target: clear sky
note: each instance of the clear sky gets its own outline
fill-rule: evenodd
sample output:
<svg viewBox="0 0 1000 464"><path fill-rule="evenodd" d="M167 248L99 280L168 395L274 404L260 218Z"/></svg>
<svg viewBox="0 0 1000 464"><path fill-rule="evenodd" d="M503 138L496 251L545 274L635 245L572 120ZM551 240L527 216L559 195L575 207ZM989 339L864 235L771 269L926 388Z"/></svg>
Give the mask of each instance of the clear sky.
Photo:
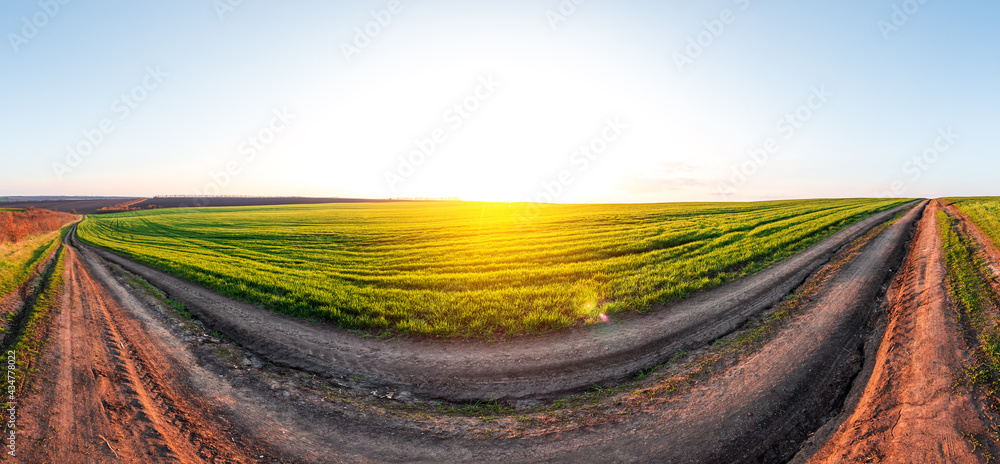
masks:
<svg viewBox="0 0 1000 464"><path fill-rule="evenodd" d="M138 0L11 0L0 3L0 109L0 195L97 195L228 194L369 197L459 196L470 200L586 202L642 202L823 197L996 195L1000 160L1000 47L1000 3L986 0L694 1L585 0L417 1Z"/></svg>

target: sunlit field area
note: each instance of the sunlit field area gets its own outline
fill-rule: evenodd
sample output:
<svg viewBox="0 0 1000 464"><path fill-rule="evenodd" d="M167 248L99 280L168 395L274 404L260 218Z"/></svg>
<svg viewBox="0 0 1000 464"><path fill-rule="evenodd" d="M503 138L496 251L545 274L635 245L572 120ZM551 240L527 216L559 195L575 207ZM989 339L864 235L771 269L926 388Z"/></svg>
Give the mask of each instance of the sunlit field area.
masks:
<svg viewBox="0 0 1000 464"><path fill-rule="evenodd" d="M985 233L990 236L994 244L1000 246L1000 197L979 197L975 198L952 198L947 200L954 203L957 208L964 213Z"/></svg>
<svg viewBox="0 0 1000 464"><path fill-rule="evenodd" d="M157 210L88 217L79 228L79 238L215 289L219 292L289 314L329 321L348 329L371 329L438 337L491 337L541 333L565 327L599 321L602 315L643 311L761 270L868 216L904 203L900 200L851 199L738 203L615 205L546 205L526 215L524 205L497 203L428 202Z"/></svg>
<svg viewBox="0 0 1000 464"><path fill-rule="evenodd" d="M76 216L44 210L32 209L27 211L15 209L0 209L0 299L12 292L30 279L38 266L58 247L60 236L59 229L77 218Z"/></svg>
<svg viewBox="0 0 1000 464"><path fill-rule="evenodd" d="M17 243L0 243L0 298L16 289L29 279L35 271L38 265L58 247L60 235L57 231L47 234L30 238Z"/></svg>

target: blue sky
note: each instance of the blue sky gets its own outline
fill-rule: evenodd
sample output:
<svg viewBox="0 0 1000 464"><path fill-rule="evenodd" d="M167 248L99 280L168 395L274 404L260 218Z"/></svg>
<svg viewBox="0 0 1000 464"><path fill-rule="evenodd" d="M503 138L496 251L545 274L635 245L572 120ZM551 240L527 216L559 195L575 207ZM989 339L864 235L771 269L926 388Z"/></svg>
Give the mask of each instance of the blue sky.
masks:
<svg viewBox="0 0 1000 464"><path fill-rule="evenodd" d="M456 196L479 201L642 202L823 197L994 195L1000 156L999 106L1000 32L995 26L1000 4L986 1L841 1L811 2L740 0L673 2L583 0L282 2L261 0L87 1L9 1L0 5L0 65L1 195L85 195L234 194L369 197Z"/></svg>

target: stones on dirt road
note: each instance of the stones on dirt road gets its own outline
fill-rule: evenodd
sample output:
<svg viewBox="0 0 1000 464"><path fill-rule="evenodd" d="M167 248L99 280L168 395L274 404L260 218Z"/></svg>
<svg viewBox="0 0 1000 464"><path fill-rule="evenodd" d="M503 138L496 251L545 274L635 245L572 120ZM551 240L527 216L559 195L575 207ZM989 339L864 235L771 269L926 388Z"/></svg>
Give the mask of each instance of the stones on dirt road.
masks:
<svg viewBox="0 0 1000 464"><path fill-rule="evenodd" d="M260 369L264 366L263 362L258 358L254 356L251 355L244 357L242 361L242 365L249 368Z"/></svg>

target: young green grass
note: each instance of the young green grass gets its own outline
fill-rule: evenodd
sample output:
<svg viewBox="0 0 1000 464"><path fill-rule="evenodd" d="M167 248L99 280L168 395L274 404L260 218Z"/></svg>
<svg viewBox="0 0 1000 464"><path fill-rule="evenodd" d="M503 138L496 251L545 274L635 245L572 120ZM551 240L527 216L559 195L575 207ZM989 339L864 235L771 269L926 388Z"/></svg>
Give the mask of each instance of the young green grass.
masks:
<svg viewBox="0 0 1000 464"><path fill-rule="evenodd" d="M994 277L985 258L976 252L978 245L973 238L961 233L958 221L941 212L938 219L945 245L949 290L959 312L959 319L963 326L965 338L972 349L972 354L964 368L964 377L956 380L979 392L986 407L984 412L995 422L1000 412L1000 332L1000 298L991 287L991 281ZM999 247L1000 245L1000 198L979 197L975 198L947 198ZM964 434L966 439L989 463L993 458L988 446L984 447L980 440L996 443L1000 438L997 428L993 427L984 435Z"/></svg>
<svg viewBox="0 0 1000 464"><path fill-rule="evenodd" d="M0 298L8 295L30 279L36 271L36 267L55 251L59 245L61 235L59 231L32 237L16 243L0 243Z"/></svg>
<svg viewBox="0 0 1000 464"><path fill-rule="evenodd" d="M1000 309L997 295L991 290L990 283L992 275L984 260L976 252L977 246L973 239L959 232L959 225L957 220L949 216L943 211L939 211L937 220L944 245L946 266L948 271L948 286L951 296L957 307L959 321L963 328L964 336L972 352L964 367L964 375L956 379L956 386L963 385L971 388L978 393L985 406L984 411L994 422L1000 412L1000 401L998 397L1000 384ZM963 434L974 450L981 447L979 437L974 434ZM993 426L983 438L995 443L998 439L997 429ZM984 447L981 452L989 463L993 456Z"/></svg>
<svg viewBox="0 0 1000 464"><path fill-rule="evenodd" d="M331 321L347 329L382 330L437 337L494 337L541 333L577 324L600 322L600 315L644 311L763 269L872 214L905 203L900 200L851 199L767 202L634 205L551 205L540 209L526 222L522 204L444 202L347 204L157 210L88 217L78 230L81 239L215 289L221 293L289 314Z"/></svg>
<svg viewBox="0 0 1000 464"><path fill-rule="evenodd" d="M46 342L47 331L51 324L53 313L59 306L59 295L63 288L66 251L61 248L47 278L46 286L40 290L38 297L31 308L26 308L25 322L21 330L8 348L16 354L16 360L19 371L17 378L17 391L23 391L33 375L37 373L36 367Z"/></svg>
<svg viewBox="0 0 1000 464"><path fill-rule="evenodd" d="M994 244L1000 247L1000 198L996 197L978 197L974 198L959 198L947 199L952 203L961 211L967 215L980 229L992 239Z"/></svg>

